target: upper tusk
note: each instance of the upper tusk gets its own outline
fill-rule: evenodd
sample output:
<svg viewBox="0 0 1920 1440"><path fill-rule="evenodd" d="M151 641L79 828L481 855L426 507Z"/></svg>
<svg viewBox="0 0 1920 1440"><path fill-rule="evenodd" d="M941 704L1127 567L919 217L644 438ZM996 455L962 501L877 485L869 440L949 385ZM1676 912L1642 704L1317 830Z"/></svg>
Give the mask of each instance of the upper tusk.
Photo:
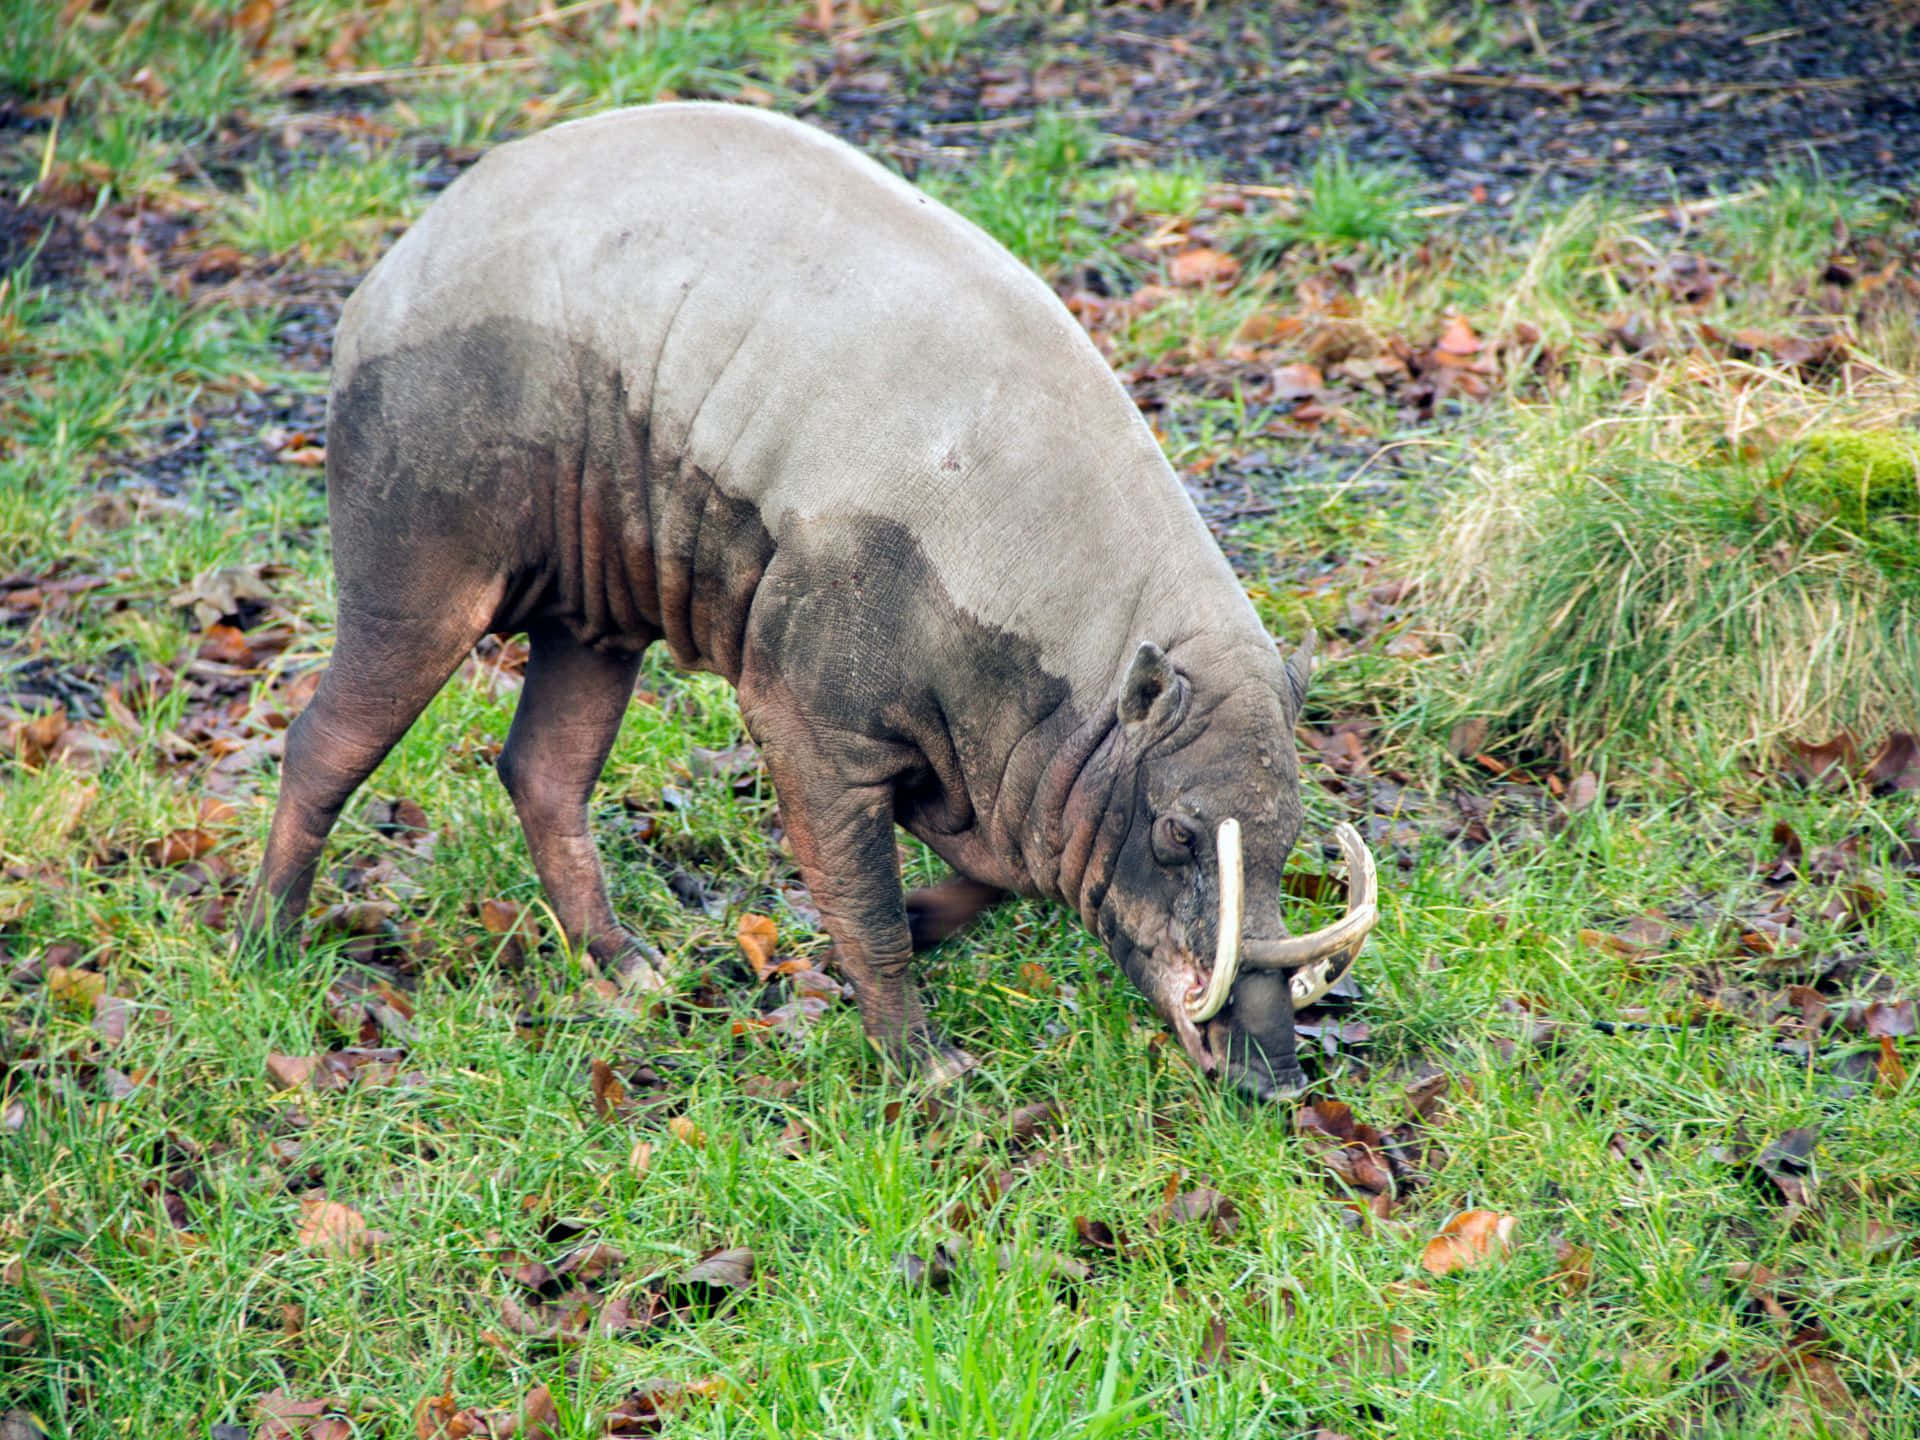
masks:
<svg viewBox="0 0 1920 1440"><path fill-rule="evenodd" d="M1186 1016L1197 1025L1214 1017L1224 1006L1235 982L1240 964L1244 885L1239 822L1230 816L1220 822L1217 833L1217 849L1220 895L1216 953L1208 984L1198 997L1189 996L1183 1003Z"/></svg>
<svg viewBox="0 0 1920 1440"><path fill-rule="evenodd" d="M1249 968L1297 970L1290 984L1296 1008L1319 999L1349 968L1378 920L1376 869L1371 855L1353 826L1341 822L1333 831L1348 868L1348 912L1339 921L1308 934L1269 941L1247 941L1242 947L1241 964Z"/></svg>

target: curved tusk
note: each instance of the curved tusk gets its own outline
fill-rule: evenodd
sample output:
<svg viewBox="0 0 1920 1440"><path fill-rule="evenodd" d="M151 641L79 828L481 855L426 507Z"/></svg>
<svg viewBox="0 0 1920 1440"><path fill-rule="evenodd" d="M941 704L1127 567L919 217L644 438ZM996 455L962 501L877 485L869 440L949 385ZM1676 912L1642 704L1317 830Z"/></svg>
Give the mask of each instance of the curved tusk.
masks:
<svg viewBox="0 0 1920 1440"><path fill-rule="evenodd" d="M1238 821L1230 817L1220 821L1217 833L1217 853L1220 882L1220 908L1218 920L1216 954L1210 978L1204 990L1196 997L1191 995L1183 1002L1187 1018L1197 1025L1211 1019L1223 1008L1235 982L1240 966L1240 942L1243 908L1243 865Z"/></svg>
<svg viewBox="0 0 1920 1440"><path fill-rule="evenodd" d="M1296 970L1289 984L1295 1008L1314 1003L1348 971L1378 919L1376 870L1372 857L1354 827L1343 822L1333 830L1348 868L1348 913L1331 925L1305 935L1273 941L1249 942L1242 947L1241 963L1248 968Z"/></svg>

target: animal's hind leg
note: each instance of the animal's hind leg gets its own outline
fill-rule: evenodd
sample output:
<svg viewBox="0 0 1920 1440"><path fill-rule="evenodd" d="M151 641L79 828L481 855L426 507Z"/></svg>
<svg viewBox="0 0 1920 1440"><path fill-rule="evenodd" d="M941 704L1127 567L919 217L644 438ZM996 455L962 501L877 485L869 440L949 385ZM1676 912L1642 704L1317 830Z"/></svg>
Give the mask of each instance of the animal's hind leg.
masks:
<svg viewBox="0 0 1920 1440"><path fill-rule="evenodd" d="M243 934L256 939L294 930L305 909L325 841L347 800L389 753L483 633L497 597L476 593L468 604L449 603L445 596L404 618L366 613L343 597L333 656L311 702L288 730L279 796L260 874L243 923Z"/></svg>
<svg viewBox="0 0 1920 1440"><path fill-rule="evenodd" d="M537 870L570 944L637 986L653 990L664 984L656 970L657 952L619 925L610 905L598 852L588 825L588 802L617 734L632 692L642 650L604 651L584 645L561 625L547 624L529 631L531 655L515 717L498 763L499 773L514 803Z"/></svg>

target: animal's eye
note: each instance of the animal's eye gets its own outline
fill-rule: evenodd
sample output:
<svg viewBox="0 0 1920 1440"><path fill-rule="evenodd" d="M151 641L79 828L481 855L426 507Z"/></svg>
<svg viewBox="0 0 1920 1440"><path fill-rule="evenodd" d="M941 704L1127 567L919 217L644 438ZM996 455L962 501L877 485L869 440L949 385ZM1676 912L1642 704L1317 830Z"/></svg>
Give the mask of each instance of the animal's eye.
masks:
<svg viewBox="0 0 1920 1440"><path fill-rule="evenodd" d="M1184 864L1192 858L1195 836L1190 826L1173 815L1163 815L1157 820L1154 835L1157 858L1168 864Z"/></svg>

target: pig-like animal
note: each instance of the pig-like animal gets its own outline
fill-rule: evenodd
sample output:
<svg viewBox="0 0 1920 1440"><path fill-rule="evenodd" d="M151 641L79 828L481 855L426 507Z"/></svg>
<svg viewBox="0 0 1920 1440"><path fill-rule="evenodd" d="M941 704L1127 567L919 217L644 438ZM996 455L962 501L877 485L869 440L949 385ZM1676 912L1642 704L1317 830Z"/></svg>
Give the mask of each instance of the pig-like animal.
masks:
<svg viewBox="0 0 1920 1440"><path fill-rule="evenodd" d="M484 633L526 631L532 650L500 767L552 906L572 942L639 985L660 984L652 953L611 912L587 810L647 646L663 638L678 664L726 676L778 793L786 833L872 1039L895 1059L943 1074L971 1062L936 1036L908 974L911 954L1005 891L1073 905L1202 1066L1269 1098L1301 1089L1291 1012L1350 964L1374 918L1372 866L1348 829L1349 914L1314 936L1288 937L1280 919L1281 870L1302 822L1292 733L1308 671L1307 649L1283 661L1126 393L1052 292L983 232L844 144L795 121L719 104L671 104L601 115L499 147L455 183L377 266L345 306L334 352L327 465L339 613L333 664L287 738L281 791L248 923L254 935L286 932L304 911L323 844L341 809ZM902 895L894 826L923 839L960 877L912 898Z"/></svg>

